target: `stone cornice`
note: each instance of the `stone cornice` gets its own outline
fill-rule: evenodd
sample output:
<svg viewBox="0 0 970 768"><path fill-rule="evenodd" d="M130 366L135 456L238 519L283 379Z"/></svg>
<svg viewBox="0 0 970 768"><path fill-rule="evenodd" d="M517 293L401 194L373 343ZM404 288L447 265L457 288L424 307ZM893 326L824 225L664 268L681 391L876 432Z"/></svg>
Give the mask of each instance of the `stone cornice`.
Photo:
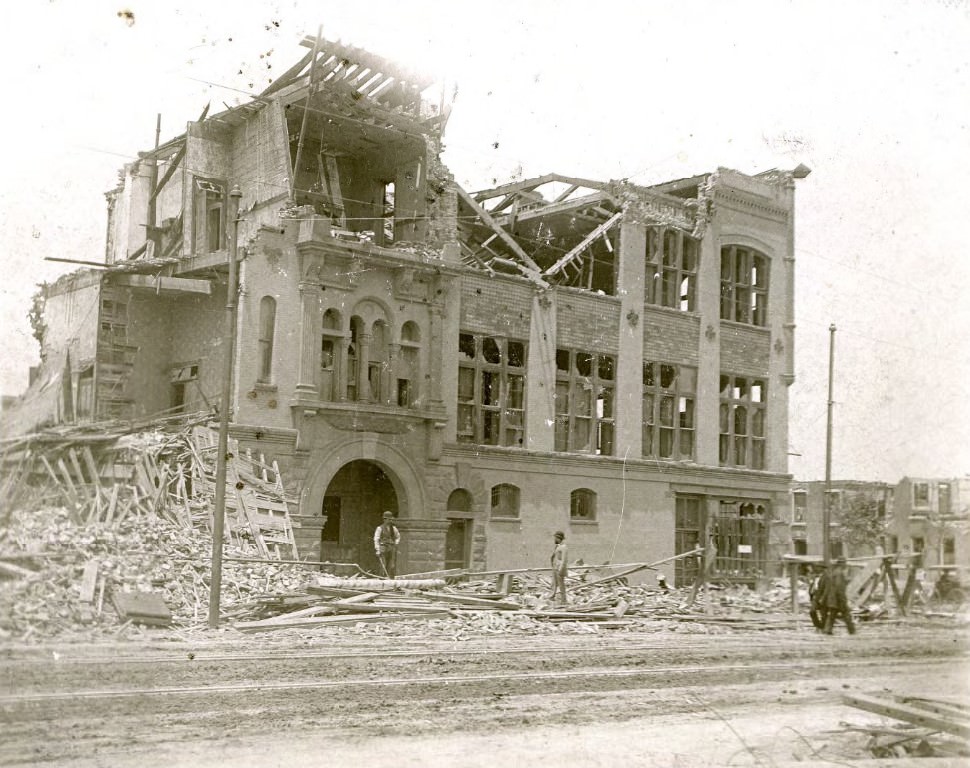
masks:
<svg viewBox="0 0 970 768"><path fill-rule="evenodd" d="M772 203L766 199L735 189L718 186L715 191L715 201L717 206L725 205L727 207L779 223L786 223L789 219L789 211Z"/></svg>

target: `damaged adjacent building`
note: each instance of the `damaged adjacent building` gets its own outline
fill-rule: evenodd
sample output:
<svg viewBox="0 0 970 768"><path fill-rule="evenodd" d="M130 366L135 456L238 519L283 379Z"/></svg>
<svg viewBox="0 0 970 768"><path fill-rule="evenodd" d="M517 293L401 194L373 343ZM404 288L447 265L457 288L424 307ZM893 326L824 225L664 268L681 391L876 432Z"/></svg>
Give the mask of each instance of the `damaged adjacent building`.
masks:
<svg viewBox="0 0 970 768"><path fill-rule="evenodd" d="M788 389L794 379L794 185L809 169L748 174L726 169L650 187L552 174L469 193L457 185L439 158L448 109L422 97L431 81L360 49L308 37L302 59L251 102L190 122L183 134L139 155L108 194L107 268L81 270L48 287L40 332L45 365L20 408L20 429L64 421L137 418L218 408L228 345L225 330L230 241L238 225L239 281L231 402L232 435L244 446L278 462L297 502L291 511L301 557L352 563L377 571L371 536L385 508L394 511L403 535L399 569L414 572L460 567L503 569L544 564L554 530L565 530L571 557L591 562L657 561L708 542L715 551L714 577L747 581L776 572L788 545ZM680 584L693 579L697 560L684 560L673 575ZM229 220L233 189L240 193L238 223Z"/></svg>

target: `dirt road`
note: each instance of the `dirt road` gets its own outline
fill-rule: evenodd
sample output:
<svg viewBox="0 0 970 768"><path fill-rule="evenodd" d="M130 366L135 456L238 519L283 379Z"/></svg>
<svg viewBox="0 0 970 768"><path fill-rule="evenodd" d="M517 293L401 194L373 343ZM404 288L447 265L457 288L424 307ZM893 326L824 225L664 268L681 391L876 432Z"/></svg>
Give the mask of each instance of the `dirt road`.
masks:
<svg viewBox="0 0 970 768"><path fill-rule="evenodd" d="M959 630L899 625L826 639L806 629L741 632L715 635L666 633L570 634L536 637L490 635L453 640L426 640L418 632L391 640L340 633L324 635L218 636L189 642L10 647L0 650L0 764L76 766L353 766L525 766L554 757L559 766L666 765L692 766L747 765L864 758L864 737L840 727L840 721L875 722L878 718L840 704L841 693L856 692L970 696L970 659L966 635Z"/></svg>

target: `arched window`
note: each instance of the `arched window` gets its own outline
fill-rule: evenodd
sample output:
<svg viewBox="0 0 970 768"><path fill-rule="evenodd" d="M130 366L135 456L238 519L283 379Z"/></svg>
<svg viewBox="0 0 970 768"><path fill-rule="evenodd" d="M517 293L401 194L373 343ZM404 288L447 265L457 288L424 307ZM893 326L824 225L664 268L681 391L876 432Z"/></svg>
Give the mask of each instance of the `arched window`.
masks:
<svg viewBox="0 0 970 768"><path fill-rule="evenodd" d="M358 397L359 357L359 346L362 333L363 322L359 316L353 316L350 322L351 337L347 354L347 371L345 385L346 399L350 401L356 401Z"/></svg>
<svg viewBox="0 0 970 768"><path fill-rule="evenodd" d="M472 496L466 489L455 489L449 496L447 503L447 511L452 512L472 512Z"/></svg>
<svg viewBox="0 0 970 768"><path fill-rule="evenodd" d="M491 488L491 495L490 518L513 518L518 519L520 515L520 489L513 484L499 484Z"/></svg>
<svg viewBox="0 0 970 768"><path fill-rule="evenodd" d="M387 324L382 320L377 320L372 327L372 342L370 348L367 373L368 387L368 400L382 403L386 401L385 388L385 372L389 368L388 351L389 334Z"/></svg>
<svg viewBox="0 0 970 768"><path fill-rule="evenodd" d="M420 329L414 321L406 321L401 329L400 356L400 362L398 366L396 386L396 399L398 407L411 407L419 401L419 379Z"/></svg>
<svg viewBox="0 0 970 768"><path fill-rule="evenodd" d="M272 367L275 330L276 300L270 296L265 296L261 299L260 306L258 344L258 382L269 383L272 379Z"/></svg>
<svg viewBox="0 0 970 768"><path fill-rule="evenodd" d="M324 313L322 327L320 366L321 370L321 382L320 395L322 400L332 400L338 397L336 390L339 342L342 337L340 313L331 308Z"/></svg>
<svg viewBox="0 0 970 768"><path fill-rule="evenodd" d="M589 489L583 488L572 491L570 499L570 518L571 522L592 522L596 520L596 493Z"/></svg>

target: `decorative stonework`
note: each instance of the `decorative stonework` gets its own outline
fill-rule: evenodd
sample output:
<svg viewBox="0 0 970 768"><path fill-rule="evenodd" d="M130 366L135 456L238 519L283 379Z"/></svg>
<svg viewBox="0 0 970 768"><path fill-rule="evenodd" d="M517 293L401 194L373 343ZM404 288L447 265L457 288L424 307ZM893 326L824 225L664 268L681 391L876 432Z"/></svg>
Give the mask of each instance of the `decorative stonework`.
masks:
<svg viewBox="0 0 970 768"><path fill-rule="evenodd" d="M384 434L405 434L414 428L412 420L405 420L395 416L354 411L337 413L331 412L324 416L327 423L336 428L346 431L369 432Z"/></svg>

